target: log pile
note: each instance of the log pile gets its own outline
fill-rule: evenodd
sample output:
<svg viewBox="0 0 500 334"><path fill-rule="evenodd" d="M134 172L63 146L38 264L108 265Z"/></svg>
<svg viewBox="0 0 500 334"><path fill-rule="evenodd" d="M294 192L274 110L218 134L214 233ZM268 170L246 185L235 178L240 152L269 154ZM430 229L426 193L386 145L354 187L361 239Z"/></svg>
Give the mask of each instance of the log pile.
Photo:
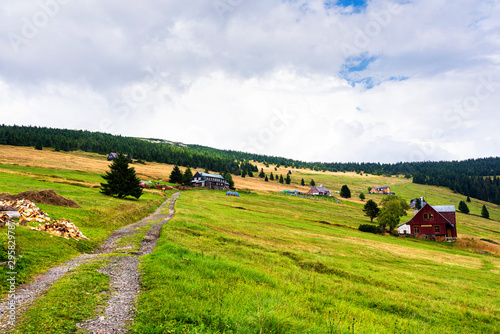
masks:
<svg viewBox="0 0 500 334"><path fill-rule="evenodd" d="M18 211L20 215L19 224L23 226L28 226L28 222L38 222L39 224L36 228L32 227L32 230L44 231L57 236L66 237L64 238L83 239L88 240L88 238L71 222L65 219L61 219L54 221L31 201L24 199L18 199L20 200L6 201L0 201L0 206L14 208ZM4 226L8 223L14 223L7 214L0 213L0 227Z"/></svg>
<svg viewBox="0 0 500 334"><path fill-rule="evenodd" d="M45 231L53 235L60 236L69 239L69 238L76 239L83 239L88 240L88 238L71 222L65 219L60 219L55 221L49 222L44 223L46 224L39 224L36 230Z"/></svg>
<svg viewBox="0 0 500 334"><path fill-rule="evenodd" d="M0 227L4 227L6 225L13 223L13 222L10 217L10 216L2 212L0 212Z"/></svg>

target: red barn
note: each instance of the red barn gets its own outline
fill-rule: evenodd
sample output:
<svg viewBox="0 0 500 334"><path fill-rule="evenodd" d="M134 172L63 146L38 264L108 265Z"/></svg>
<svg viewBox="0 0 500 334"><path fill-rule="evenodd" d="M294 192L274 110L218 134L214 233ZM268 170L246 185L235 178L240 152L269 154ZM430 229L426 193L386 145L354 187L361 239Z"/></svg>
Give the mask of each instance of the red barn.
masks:
<svg viewBox="0 0 500 334"><path fill-rule="evenodd" d="M451 241L457 238L456 224L455 209L455 205L435 206L425 204L415 215L410 221L397 227L400 235L408 235L423 239L429 239L439 241Z"/></svg>
<svg viewBox="0 0 500 334"><path fill-rule="evenodd" d="M331 196L331 193L327 188L318 186L313 186L309 191L307 194L308 195L322 195Z"/></svg>

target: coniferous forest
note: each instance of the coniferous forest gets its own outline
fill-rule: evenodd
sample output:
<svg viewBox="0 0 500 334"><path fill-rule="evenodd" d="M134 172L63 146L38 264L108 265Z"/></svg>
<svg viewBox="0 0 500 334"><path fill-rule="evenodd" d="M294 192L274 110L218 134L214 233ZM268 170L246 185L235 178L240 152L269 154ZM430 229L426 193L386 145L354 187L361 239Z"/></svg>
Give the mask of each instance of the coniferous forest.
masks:
<svg viewBox="0 0 500 334"><path fill-rule="evenodd" d="M0 144L18 146L32 146L38 149L49 147L59 151L72 151L79 150L104 154L112 152L122 152L136 159L187 166L204 168L222 173L229 172L235 175L240 175L242 171L258 172L257 167L248 161L256 161L266 164L274 164L292 169L297 168L308 168L321 171L346 171L379 175L403 175L408 178L413 177L413 183L433 185L447 187L458 193L500 205L500 157L495 157L455 161L421 162L375 163L307 162L280 157L248 153L230 150L222 150L199 145L189 145L160 142L156 140L119 136L97 132L25 126L12 126L0 125Z"/></svg>

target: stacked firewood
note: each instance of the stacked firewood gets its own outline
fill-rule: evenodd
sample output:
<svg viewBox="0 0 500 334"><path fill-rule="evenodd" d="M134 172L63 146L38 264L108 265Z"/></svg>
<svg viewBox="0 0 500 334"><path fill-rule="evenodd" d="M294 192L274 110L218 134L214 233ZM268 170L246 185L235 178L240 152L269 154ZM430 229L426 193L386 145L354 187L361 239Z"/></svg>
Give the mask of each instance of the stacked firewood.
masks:
<svg viewBox="0 0 500 334"><path fill-rule="evenodd" d="M10 217L10 216L2 212L0 212L0 227L4 227L5 225L13 223L13 222Z"/></svg>
<svg viewBox="0 0 500 334"><path fill-rule="evenodd" d="M45 231L53 235L59 236L67 238L78 239L84 239L88 240L88 238L71 222L65 219L60 219L55 221L49 222L44 223L46 224L39 224L36 230Z"/></svg>
<svg viewBox="0 0 500 334"><path fill-rule="evenodd" d="M53 235L69 238L78 239L88 239L73 223L65 219L61 219L54 221L45 213L31 201L23 199L10 201L0 201L0 207L6 207L15 208L20 214L19 224L23 226L28 226L28 222L37 222L39 223L38 227L32 227L31 230L45 231ZM3 213L0 213L0 226L3 226L9 222L13 223L9 216Z"/></svg>

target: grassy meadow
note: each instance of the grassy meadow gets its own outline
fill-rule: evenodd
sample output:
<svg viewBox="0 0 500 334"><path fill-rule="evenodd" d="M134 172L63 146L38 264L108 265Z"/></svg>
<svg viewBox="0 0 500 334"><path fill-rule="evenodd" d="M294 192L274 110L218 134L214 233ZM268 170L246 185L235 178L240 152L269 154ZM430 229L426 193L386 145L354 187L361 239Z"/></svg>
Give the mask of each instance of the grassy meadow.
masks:
<svg viewBox="0 0 500 334"><path fill-rule="evenodd" d="M500 213L499 206L471 199L469 215L457 213L458 242L452 244L363 233L356 228L370 221L362 212L364 202L358 199L361 192L378 203L382 196L367 194L367 187L386 186L407 200L423 195L431 205L456 205L466 198L445 188L413 184L409 178L297 170L291 174L292 183L288 186L254 177L233 176L241 198L226 196L224 191L192 190L184 192L176 204L176 216L163 228L161 237L154 252L141 259L143 290L138 299L136 319L131 328L135 333L500 333L500 245ZM0 192L18 193L23 191L51 189L79 204L81 209L39 204L53 219L66 218L75 223L90 240L86 241L69 240L21 227L16 228L17 252L22 255L18 262L18 283L28 282L33 276L84 252L90 252L116 229L137 221L151 212L172 193L149 190L138 201L110 198L99 193L99 183L109 164L102 155L82 152L37 151L32 148L0 146ZM111 291L108 277L96 271L108 263L105 256L70 272L50 289L21 319L18 333L37 333L41 327L47 333L71 333L77 331L75 324L93 315L106 300L106 291ZM282 194L282 189L308 191L309 186L299 186L302 178L308 183L311 179L335 192L345 184L351 189L352 199L340 199L343 204L294 197ZM167 179L173 167L164 164L133 165L142 179ZM119 248L136 249L146 228L139 234L121 241ZM261 166L267 174L286 175L288 169ZM0 272L0 296L5 295L5 270ZM482 204L488 207L491 219L480 218ZM414 213L410 212L401 221L408 221ZM0 229L0 237L5 237L6 229ZM119 252L112 256L128 256Z"/></svg>
<svg viewBox="0 0 500 334"><path fill-rule="evenodd" d="M358 231L356 227L368 219L362 215L361 204L342 205L273 194L244 194L241 198L227 197L221 191L186 191L176 204L176 216L163 229L162 236L154 253L146 257L142 264L144 292L139 296L136 322L132 328L138 333L437 333L494 333L499 331L500 313L499 285L500 281L500 258L494 254L482 254L450 244L369 234Z"/></svg>

